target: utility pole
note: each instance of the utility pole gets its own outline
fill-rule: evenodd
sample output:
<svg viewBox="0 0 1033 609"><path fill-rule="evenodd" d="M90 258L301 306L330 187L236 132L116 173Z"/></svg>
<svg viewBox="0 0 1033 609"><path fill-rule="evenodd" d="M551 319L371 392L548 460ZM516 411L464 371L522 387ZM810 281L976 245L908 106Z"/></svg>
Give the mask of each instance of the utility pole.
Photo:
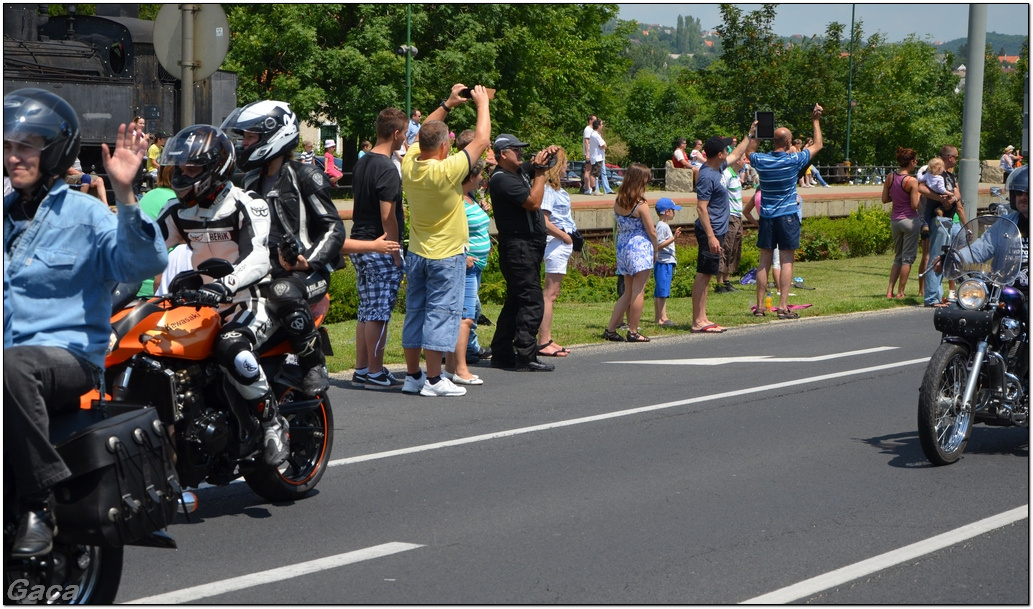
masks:
<svg viewBox="0 0 1033 609"><path fill-rule="evenodd" d="M854 22L856 5L852 5L850 33L849 69L848 84L847 120L846 137L845 161L848 167L850 166L850 143L851 123L853 103L852 96L852 78L853 66L854 44Z"/></svg>
<svg viewBox="0 0 1033 609"><path fill-rule="evenodd" d="M969 4L968 40L968 64L965 81L961 156L959 163L958 179L965 210L966 217L973 218L977 216L978 194L978 187L980 175L980 139L985 57L986 23L987 10L986 4Z"/></svg>
<svg viewBox="0 0 1033 609"><path fill-rule="evenodd" d="M410 117L412 113L411 104L411 65L413 50L411 39L411 4L406 4L407 22L406 58L406 116Z"/></svg>

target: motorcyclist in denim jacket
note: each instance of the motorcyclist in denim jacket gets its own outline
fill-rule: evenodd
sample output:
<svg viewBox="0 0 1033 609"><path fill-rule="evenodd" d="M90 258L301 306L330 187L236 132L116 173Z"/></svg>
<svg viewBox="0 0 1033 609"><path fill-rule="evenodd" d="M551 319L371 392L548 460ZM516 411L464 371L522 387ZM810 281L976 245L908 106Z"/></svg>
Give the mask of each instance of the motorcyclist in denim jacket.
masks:
<svg viewBox="0 0 1033 609"><path fill-rule="evenodd" d="M102 368L111 330L112 289L119 282L135 282L161 273L167 265L166 249L157 226L138 209L131 185L146 152L148 139L128 133L124 124L119 128L114 153L103 144L103 163L115 193L118 211L116 216L96 199L69 188L61 177L74 162L81 146L77 113L60 96L38 89L21 89L4 96L4 165L15 191L4 197L4 443L5 463L13 468L21 515L11 555L22 557L40 556L51 551L55 523L49 508L50 488L72 474L49 442L49 414L78 407L79 396L94 387Z"/></svg>

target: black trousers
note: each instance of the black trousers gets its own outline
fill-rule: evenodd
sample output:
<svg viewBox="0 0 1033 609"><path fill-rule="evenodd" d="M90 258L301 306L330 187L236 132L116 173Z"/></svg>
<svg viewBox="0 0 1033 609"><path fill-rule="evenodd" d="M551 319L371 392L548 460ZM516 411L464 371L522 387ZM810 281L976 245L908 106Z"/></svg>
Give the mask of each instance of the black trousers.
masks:
<svg viewBox="0 0 1033 609"><path fill-rule="evenodd" d="M537 360L537 335L544 312L544 301L541 283L541 266L543 261L546 237L517 237L500 235L498 248L500 269L507 283L507 293L505 302L499 316L491 345L493 361L525 363Z"/></svg>
<svg viewBox="0 0 1033 609"><path fill-rule="evenodd" d="M79 397L94 387L97 378L95 368L85 360L60 347L18 346L4 349L4 449L5 467L15 478L17 494L22 497L43 492L72 474L49 441L50 414L73 411L79 407Z"/></svg>

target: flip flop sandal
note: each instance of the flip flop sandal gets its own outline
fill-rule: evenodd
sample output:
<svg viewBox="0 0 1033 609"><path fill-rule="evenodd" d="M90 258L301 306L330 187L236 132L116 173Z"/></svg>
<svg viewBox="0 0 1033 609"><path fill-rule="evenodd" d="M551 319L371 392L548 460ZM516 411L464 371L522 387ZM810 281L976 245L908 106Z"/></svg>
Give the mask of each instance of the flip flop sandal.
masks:
<svg viewBox="0 0 1033 609"><path fill-rule="evenodd" d="M799 314L791 310L787 309L785 310L779 310L777 315L779 319L799 319Z"/></svg>
<svg viewBox="0 0 1033 609"><path fill-rule="evenodd" d="M539 355L549 357L566 357L570 352L565 348L560 348L557 344L557 351L545 352L544 349L551 345L555 344L553 340L551 340L546 343L537 346Z"/></svg>
<svg viewBox="0 0 1033 609"><path fill-rule="evenodd" d="M719 325L715 323L703 327L698 329L690 329L690 333L717 334L726 332L726 328L722 328L718 326Z"/></svg>

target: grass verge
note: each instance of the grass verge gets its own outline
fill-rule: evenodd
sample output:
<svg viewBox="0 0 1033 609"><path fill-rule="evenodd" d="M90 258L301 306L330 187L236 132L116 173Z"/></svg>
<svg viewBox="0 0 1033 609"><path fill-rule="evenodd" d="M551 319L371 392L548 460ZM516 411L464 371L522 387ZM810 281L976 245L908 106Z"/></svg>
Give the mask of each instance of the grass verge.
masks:
<svg viewBox="0 0 1033 609"><path fill-rule="evenodd" d="M795 263L793 275L804 279L803 285L811 289L791 289L790 304L812 304L809 308L797 311L802 318L921 305L923 300L918 292L917 272L913 272L906 291L908 298L888 300L885 296L893 254L889 253L858 258ZM601 337L613 308L613 302L605 303L558 303L555 308L552 334L557 343L566 346L605 342ZM770 322L778 319L773 315L754 317L749 308L755 301L755 285L744 286L736 284L738 292L715 294L712 285L708 295L707 312L710 319L726 327ZM640 332L651 337L688 333L691 325L692 304L690 298L670 298L667 304L668 316L679 325L671 328L662 328L653 323L654 313L652 294L646 293ZM335 354L327 358L328 370L337 372L353 368L355 359L355 321L348 321L327 326ZM396 370L405 365L400 342L403 314L395 314L390 323L385 362ZM477 328L481 346L489 347L495 325ZM485 304L483 313L493 321L497 318L501 305ZM778 298L772 289L772 297L777 307Z"/></svg>

